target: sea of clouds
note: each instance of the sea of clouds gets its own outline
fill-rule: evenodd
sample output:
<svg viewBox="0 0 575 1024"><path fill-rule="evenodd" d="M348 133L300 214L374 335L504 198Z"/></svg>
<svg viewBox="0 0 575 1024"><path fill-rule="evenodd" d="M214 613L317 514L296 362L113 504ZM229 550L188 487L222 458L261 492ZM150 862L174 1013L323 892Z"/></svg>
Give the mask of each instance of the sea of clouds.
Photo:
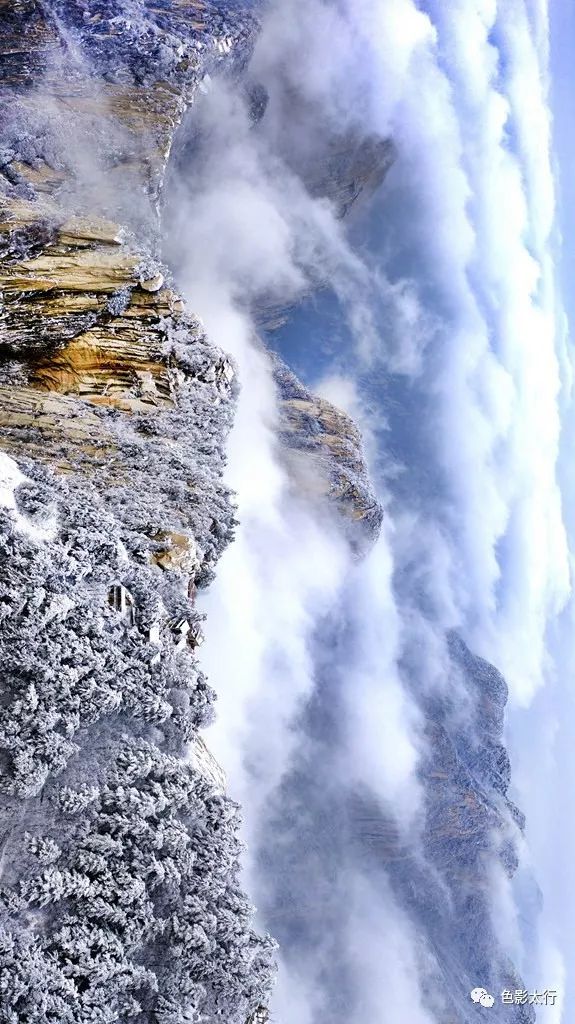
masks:
<svg viewBox="0 0 575 1024"><path fill-rule="evenodd" d="M571 350L554 278L555 190L548 88L549 64L548 14L544 0L293 0L271 4L250 66L254 78L266 85L270 99L263 129L254 133L242 98L217 83L191 114L189 167L171 187L169 254L190 302L214 340L237 360L242 387L229 453L228 480L238 493L240 528L202 605L208 616L204 663L220 698L219 719L208 740L229 774L230 790L244 805L247 883L262 911L262 924L284 940L274 1013L285 1024L355 1019L374 1024L389 1020L428 1024L433 957L394 895L356 856L337 829L338 792L364 785L392 815L401 834L416 845L421 795L416 769L422 752L421 723L401 670L402 654L415 651L422 686L438 687L445 676L444 630L456 627L473 650L498 666L510 686L509 734L516 798L529 817L522 871L536 874L547 898L537 935L523 933L520 889L494 873L493 902L501 938L532 987L558 988L563 996L544 1020L557 1024L572 983L563 954L572 937L568 879L557 879L555 840L573 850L572 831L560 825L567 793L568 735L562 715L574 722L570 682L574 661L572 588L573 480L560 466L573 428ZM314 382L320 392L356 416L388 515L381 538L364 564L352 564L340 538L291 492L276 451L277 400L270 368L257 336L253 312L263 302L297 303L319 278L333 290L346 327L346 343ZM289 89L297 90L328 121L393 138L397 158L377 203L349 235L326 201L311 198L289 161L290 152L315 154L313 132L289 118ZM203 146L192 146L199 124Z"/></svg>

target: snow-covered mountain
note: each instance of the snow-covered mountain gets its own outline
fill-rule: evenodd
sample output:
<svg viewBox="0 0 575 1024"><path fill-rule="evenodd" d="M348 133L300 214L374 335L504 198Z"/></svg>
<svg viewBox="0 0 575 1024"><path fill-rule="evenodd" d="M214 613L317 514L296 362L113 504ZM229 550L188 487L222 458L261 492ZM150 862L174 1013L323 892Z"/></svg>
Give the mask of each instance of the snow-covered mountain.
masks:
<svg viewBox="0 0 575 1024"><path fill-rule="evenodd" d="M523 987L493 928L489 878L496 868L512 876L525 821L507 795L511 769L502 739L507 687L496 669L475 656L455 632L446 632L446 687L438 693L421 688L416 670L403 665L424 743L416 774L421 791L418 845L404 835L373 791L339 772L347 714L338 676L322 662L325 645L359 661L350 606L341 595L358 589L357 568L375 550L385 513L370 474L364 441L351 416L304 384L272 349L274 328L328 281L320 264L291 290L273 275L235 303L249 318L250 349L272 396L266 430L288 507L335 540L342 588L309 619L309 657L319 686L293 708L294 751L266 792L254 856L258 863L260 918L255 926L242 875L240 808L226 794L227 780L201 731L213 721L216 696L202 670L203 601L239 526L235 497L226 475L226 449L246 371L184 299L174 235L181 220L194 244L194 226L174 179L209 173L206 154L218 125L208 98L221 81L239 104L247 133L267 132L269 93L249 63L259 32L260 5L187 0L129 2L19 0L0 5L0 293L0 644L3 672L0 706L0 1023L102 1024L265 1021L275 973L275 933L286 961L311 963L318 934L333 938L333 958L321 968L333 997L333 1024L355 1006L350 965L338 936L348 927L339 894L356 864L389 890L430 954L419 963L428 1014L444 1024L479 1022L485 1009L468 998L476 983L498 991ZM393 139L337 127L291 88L272 109L298 121L302 133L297 147L277 133L274 154L331 225L350 215L384 185L394 157ZM534 1021L532 1006L491 1009L491 1020ZM218 643L227 650L234 641L224 622ZM317 130L312 160L304 134ZM245 599L238 578L235 604Z"/></svg>

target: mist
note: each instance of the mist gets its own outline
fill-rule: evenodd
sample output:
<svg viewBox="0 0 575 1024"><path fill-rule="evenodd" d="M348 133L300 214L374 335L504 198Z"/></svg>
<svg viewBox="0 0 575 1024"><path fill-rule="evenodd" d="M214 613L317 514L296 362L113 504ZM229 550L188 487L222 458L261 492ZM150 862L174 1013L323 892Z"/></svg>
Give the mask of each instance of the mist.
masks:
<svg viewBox="0 0 575 1024"><path fill-rule="evenodd" d="M230 792L244 805L247 886L260 910L260 923L280 940L280 970L273 1012L283 1024L346 1020L431 1022L454 1008L476 1020L457 979L444 977L447 944L469 941L424 835L426 767L434 756L425 719L430 707L447 705L458 727L475 732L473 696L451 664L447 636L453 630L504 674L510 689L508 728L516 799L529 819L525 842L511 820L508 831L520 853L515 883L500 869L496 848L485 851L493 945L515 959L528 986L566 990L556 899L543 914L525 908L533 877L554 891L543 851L545 783L558 768L551 748L558 701L544 698L565 657L564 618L571 622L571 537L559 464L572 383L553 268L554 186L547 87L549 47L546 5L513 0L419 4L408 0L271 4L247 77L266 88L268 107L256 132L249 97L215 80L183 126L169 188L167 255L191 308L202 318L210 337L236 360L241 385L236 422L229 444L227 480L237 493L239 528L201 605L208 618L203 662L220 697L219 717L207 740L228 774ZM387 515L380 539L365 561L357 565L331 520L292 491L279 452L277 395L260 323L280 308L293 322L266 340L289 362L295 351L309 384L355 416ZM347 226L333 201L310 187L309 169L325 158L326 138L336 122L339 130L393 140L395 163L373 201L360 206ZM326 308L325 331L338 327L323 354L312 350L306 311ZM448 906L443 924L432 924L425 899L408 895L420 884ZM539 741L543 777L534 788L530 752L537 717L546 738ZM411 882L392 864L399 850L411 867ZM561 1020L562 1002L544 1018ZM457 990L450 1003L443 991L452 984Z"/></svg>

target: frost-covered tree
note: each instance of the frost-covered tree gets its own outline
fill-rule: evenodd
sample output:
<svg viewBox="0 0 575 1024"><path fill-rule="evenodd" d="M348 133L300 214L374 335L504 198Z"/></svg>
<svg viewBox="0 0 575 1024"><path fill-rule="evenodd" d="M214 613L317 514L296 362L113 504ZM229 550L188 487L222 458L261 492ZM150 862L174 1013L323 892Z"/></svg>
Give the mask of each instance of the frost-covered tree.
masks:
<svg viewBox="0 0 575 1024"><path fill-rule="evenodd" d="M4 509L0 539L0 573L5 584L0 610L3 675L0 705L2 884L0 900L0 1022L36 1024L133 1021L244 1021L268 992L273 970L273 943L251 930L252 910L238 884L238 808L186 762L186 751L198 728L211 719L214 696L198 666L195 650L173 626L184 618L198 637L200 618L179 575L154 561L155 541L148 541L147 558L128 557L128 549L144 552L146 536L133 510L122 523L121 505L107 508L94 489L87 502L85 484L66 483L39 466L27 465L28 477L14 491L14 509ZM55 522L50 539L38 539L38 523Z"/></svg>
<svg viewBox="0 0 575 1024"><path fill-rule="evenodd" d="M191 322L187 338L166 328L162 358L183 380L177 405L151 416L135 413L130 432L118 422L114 454L98 473L99 457L65 477L30 459L13 463L13 491L0 510L0 659L0 832L2 847L0 914L0 1024L111 1024L117 1022L245 1021L267 997L273 974L273 942L253 932L252 911L238 883L238 808L192 767L186 755L199 729L212 720L214 696L196 660L202 619L195 606L195 590L209 582L219 555L232 538L235 524L233 498L222 482L224 440L232 419L234 389L231 370ZM115 411L103 410L100 417L108 430L115 427Z"/></svg>

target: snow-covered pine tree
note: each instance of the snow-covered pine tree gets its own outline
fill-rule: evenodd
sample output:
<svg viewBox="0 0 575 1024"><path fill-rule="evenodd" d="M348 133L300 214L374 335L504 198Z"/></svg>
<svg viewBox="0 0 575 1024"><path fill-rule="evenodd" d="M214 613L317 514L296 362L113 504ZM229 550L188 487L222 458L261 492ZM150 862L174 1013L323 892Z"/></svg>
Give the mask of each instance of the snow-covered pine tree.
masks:
<svg viewBox="0 0 575 1024"><path fill-rule="evenodd" d="M243 1021L268 992L273 972L273 943L252 932L250 907L238 884L238 808L187 762L186 751L198 728L210 721L214 696L199 668L194 647L182 643L172 624L183 617L198 630L200 619L185 591L181 575L154 562L156 543L135 529L132 507L127 528L121 523L121 505L105 508L96 491L64 481L45 468L20 463L29 475L14 489L14 507L3 509L0 545L0 573L5 586L1 607L0 647L4 672L0 712L2 875L0 922L0 1022L78 1022L213 1020ZM118 586L130 597L129 616L111 600ZM141 559L126 554L132 547Z"/></svg>

